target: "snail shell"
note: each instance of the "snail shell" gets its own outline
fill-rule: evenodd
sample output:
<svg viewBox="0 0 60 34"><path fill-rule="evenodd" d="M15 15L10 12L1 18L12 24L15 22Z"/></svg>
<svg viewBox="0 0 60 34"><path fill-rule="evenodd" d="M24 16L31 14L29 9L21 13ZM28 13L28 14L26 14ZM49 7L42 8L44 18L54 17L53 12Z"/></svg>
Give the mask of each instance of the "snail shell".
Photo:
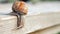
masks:
<svg viewBox="0 0 60 34"><path fill-rule="evenodd" d="M25 2L21 1L17 1L13 4L12 9L14 12L17 12L23 15L27 14L28 10L27 6L26 6Z"/></svg>

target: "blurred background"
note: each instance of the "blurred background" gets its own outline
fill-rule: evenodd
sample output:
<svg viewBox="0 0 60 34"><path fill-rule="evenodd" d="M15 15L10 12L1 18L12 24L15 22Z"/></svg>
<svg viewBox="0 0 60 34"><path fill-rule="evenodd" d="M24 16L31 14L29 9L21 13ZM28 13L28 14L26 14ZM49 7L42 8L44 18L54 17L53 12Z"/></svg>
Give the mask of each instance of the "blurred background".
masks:
<svg viewBox="0 0 60 34"><path fill-rule="evenodd" d="M27 11L29 11L28 14L29 15L37 14L50 12L59 12L60 10L60 0L24 0L28 5L29 10ZM9 13L13 10L11 10L13 2L17 0L0 0L0 14L4 14ZM57 34L60 34L60 32L57 32Z"/></svg>
<svg viewBox="0 0 60 34"><path fill-rule="evenodd" d="M60 1L60 0L23 0L26 2L31 2L35 3L36 2L46 1L50 2L51 1L55 2L53 1ZM11 3L15 1L16 0L0 0L0 3Z"/></svg>
<svg viewBox="0 0 60 34"><path fill-rule="evenodd" d="M29 13L27 14L31 14L36 13L34 14L41 13L39 11L43 12L52 11L56 11L60 10L59 6L60 8L60 1L59 3L60 0L22 0L25 1L29 6ZM17 1L15 0L0 0L0 14L1 12L4 13L2 12L6 13L9 12L10 11L11 13L11 9L13 2ZM6 10L7 12L5 12ZM47 8L46 9L46 7L47 7ZM33 8L33 9L32 10L32 8ZM38 12L37 13L37 11L38 11Z"/></svg>

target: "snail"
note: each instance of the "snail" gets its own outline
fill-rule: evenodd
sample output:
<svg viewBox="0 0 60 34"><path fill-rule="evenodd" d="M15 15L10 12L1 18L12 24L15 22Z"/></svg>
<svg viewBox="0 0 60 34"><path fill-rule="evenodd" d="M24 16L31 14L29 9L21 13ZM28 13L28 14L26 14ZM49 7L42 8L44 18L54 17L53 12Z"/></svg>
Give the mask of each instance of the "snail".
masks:
<svg viewBox="0 0 60 34"><path fill-rule="evenodd" d="M23 27L23 24L22 15L26 15L28 11L28 9L25 2L23 1L17 1L15 2L14 2L12 6L12 10L13 12L12 13L17 16L17 27L18 29Z"/></svg>

